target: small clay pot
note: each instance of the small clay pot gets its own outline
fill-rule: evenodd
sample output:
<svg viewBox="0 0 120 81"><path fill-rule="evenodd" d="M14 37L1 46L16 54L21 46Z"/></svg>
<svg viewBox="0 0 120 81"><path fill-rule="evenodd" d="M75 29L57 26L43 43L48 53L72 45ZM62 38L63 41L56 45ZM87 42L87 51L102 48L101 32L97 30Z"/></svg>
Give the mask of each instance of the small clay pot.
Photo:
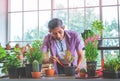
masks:
<svg viewBox="0 0 120 81"><path fill-rule="evenodd" d="M81 78L85 78L86 74L87 73L84 73L80 72L80 76Z"/></svg>
<svg viewBox="0 0 120 81"><path fill-rule="evenodd" d="M45 72L46 76L50 76L51 77L55 75L55 70L53 69L49 69L45 70Z"/></svg>
<svg viewBox="0 0 120 81"><path fill-rule="evenodd" d="M41 74L41 72L31 72L32 76L32 78L40 78Z"/></svg>

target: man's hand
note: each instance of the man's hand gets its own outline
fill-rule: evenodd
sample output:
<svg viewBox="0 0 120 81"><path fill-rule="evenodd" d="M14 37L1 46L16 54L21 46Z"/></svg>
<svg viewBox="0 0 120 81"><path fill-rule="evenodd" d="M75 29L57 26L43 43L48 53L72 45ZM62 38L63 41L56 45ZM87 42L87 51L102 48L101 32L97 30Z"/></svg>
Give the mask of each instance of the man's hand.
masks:
<svg viewBox="0 0 120 81"><path fill-rule="evenodd" d="M52 63L58 62L60 65L64 67L64 66L60 60L55 56L51 56L49 59L49 62Z"/></svg>
<svg viewBox="0 0 120 81"><path fill-rule="evenodd" d="M51 63L55 63L57 61L57 57L53 56L52 55L49 59L50 64Z"/></svg>
<svg viewBox="0 0 120 81"><path fill-rule="evenodd" d="M80 72L80 68L78 67L76 67L75 70L76 73L79 73Z"/></svg>

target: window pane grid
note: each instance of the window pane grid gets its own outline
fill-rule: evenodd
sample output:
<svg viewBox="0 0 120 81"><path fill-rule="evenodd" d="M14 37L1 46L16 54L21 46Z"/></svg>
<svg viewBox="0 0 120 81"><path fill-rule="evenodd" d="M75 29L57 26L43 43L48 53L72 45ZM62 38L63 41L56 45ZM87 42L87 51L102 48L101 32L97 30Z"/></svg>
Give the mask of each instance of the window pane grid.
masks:
<svg viewBox="0 0 120 81"><path fill-rule="evenodd" d="M83 32L85 28L86 29L90 29L92 27L90 26L92 21L98 19L98 20L100 19L100 15L99 0L63 0L61 1L55 0L51 2L51 0L33 0L29 0L29 4L28 2L27 4L28 0L17 0L17 3L16 0L9 0L9 5L8 9L9 9L8 13L12 15L16 13L21 13L21 14L18 19L16 16L16 20L19 19L19 23L24 24L16 27L20 27L20 31L25 33L23 35L21 34L17 35L20 36L20 40L25 41L31 41L35 38L31 39L27 39L26 35L27 31L27 29L31 28L31 31L37 28L40 31L36 30L37 33L34 33L35 35L37 34L38 38L37 36L36 39L39 38L43 39L44 35L45 34L41 34L40 29L44 30L45 32L49 31L46 29L48 28L44 29L41 28L47 26L47 23L50 18L52 18L57 17L62 19L65 25L68 29L71 29L77 31L79 34ZM102 15L102 19L104 23L105 27L105 29L103 32L103 38L111 38L119 37L118 26L118 17L117 4L117 0L102 0L102 13L103 11ZM10 40L8 41L16 41L16 39L11 38L12 37L15 35L11 34L10 33ZM11 22L7 22L11 25L9 27L14 27L13 22L14 21L9 21ZM43 16L43 18L42 17L43 14L40 13L44 12L44 14L49 14L49 17ZM29 15L25 13L30 13L32 14L28 17L25 16ZM11 20L13 16L11 16L9 20ZM104 13L106 12L110 12L108 14ZM76 14L75 11L77 10L78 10ZM46 2L47 1L47 4L45 4ZM36 14L33 14L31 13L35 13ZM120 2L120 0L119 0L119 4ZM43 19L43 23L42 20L42 18ZM45 22L46 24L46 25L44 24ZM12 32L12 31L13 30L9 31ZM114 14L111 13L113 12ZM24 37L23 39L21 38ZM19 5L18 3L19 1ZM10 16L9 14L8 16ZM33 18L33 22L32 20ZM34 27L33 25L34 23ZM11 29L13 28L9 28ZM108 40L110 39L106 39ZM84 3L85 2L87 3ZM25 4L22 4L23 3ZM104 7L105 6L107 7ZM114 15L115 14L117 15ZM72 17L73 16L75 17ZM112 19L114 20L111 20ZM110 23L107 23L108 22ZM30 26L27 26L28 25ZM30 27L31 26L33 27ZM25 29L22 29L23 28ZM38 36L39 35L41 36Z"/></svg>
<svg viewBox="0 0 120 81"><path fill-rule="evenodd" d="M118 47L120 44L120 36L119 38L120 32L119 33L118 30L120 26L119 27L118 17L120 20L120 5L119 5L116 4L120 4L120 0L119 1L119 3L117 3L117 0L102 0L101 6L102 8L102 12L100 9L100 0L52 0L9 0L8 11L8 22L10 31L10 39L11 43L13 46L17 43L18 43L22 46L24 46L28 43L32 43L32 41L36 39L41 39L41 41L44 37L46 35L49 33L47 28L47 24L50 19L56 17L62 19L64 24L67 30L68 29L73 30L78 32L79 34L83 33L85 29L90 29L92 21L97 20L95 19L99 20L102 19L104 23L105 28L103 31L103 37L102 41L103 47ZM103 58L106 59L106 56L110 54L113 55L118 55L120 52L120 50L103 50ZM101 51L99 51L99 55L98 57L99 63L98 61L98 66L101 66ZM119 6L119 16L118 13L118 6ZM23 32L24 34L21 33Z"/></svg>

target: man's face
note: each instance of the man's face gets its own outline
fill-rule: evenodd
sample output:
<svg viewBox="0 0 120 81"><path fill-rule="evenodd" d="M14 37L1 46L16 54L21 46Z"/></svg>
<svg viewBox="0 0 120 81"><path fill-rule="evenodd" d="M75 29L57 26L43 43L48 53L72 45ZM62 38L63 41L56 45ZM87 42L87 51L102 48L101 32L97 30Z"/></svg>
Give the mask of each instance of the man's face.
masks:
<svg viewBox="0 0 120 81"><path fill-rule="evenodd" d="M50 30L50 32L54 39L58 40L62 40L64 37L64 28L60 27L56 27L55 29Z"/></svg>

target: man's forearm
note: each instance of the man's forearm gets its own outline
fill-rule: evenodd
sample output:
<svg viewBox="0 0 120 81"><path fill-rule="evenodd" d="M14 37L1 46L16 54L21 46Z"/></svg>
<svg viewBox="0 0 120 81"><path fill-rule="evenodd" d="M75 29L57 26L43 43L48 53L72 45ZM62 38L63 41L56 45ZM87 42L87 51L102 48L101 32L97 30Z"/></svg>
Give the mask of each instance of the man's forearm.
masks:
<svg viewBox="0 0 120 81"><path fill-rule="evenodd" d="M81 49L78 53L78 55L77 66L80 66L81 63L83 58L83 51Z"/></svg>
<svg viewBox="0 0 120 81"><path fill-rule="evenodd" d="M77 65L77 66L81 66L80 65L82 61L82 57L80 56L78 56Z"/></svg>

